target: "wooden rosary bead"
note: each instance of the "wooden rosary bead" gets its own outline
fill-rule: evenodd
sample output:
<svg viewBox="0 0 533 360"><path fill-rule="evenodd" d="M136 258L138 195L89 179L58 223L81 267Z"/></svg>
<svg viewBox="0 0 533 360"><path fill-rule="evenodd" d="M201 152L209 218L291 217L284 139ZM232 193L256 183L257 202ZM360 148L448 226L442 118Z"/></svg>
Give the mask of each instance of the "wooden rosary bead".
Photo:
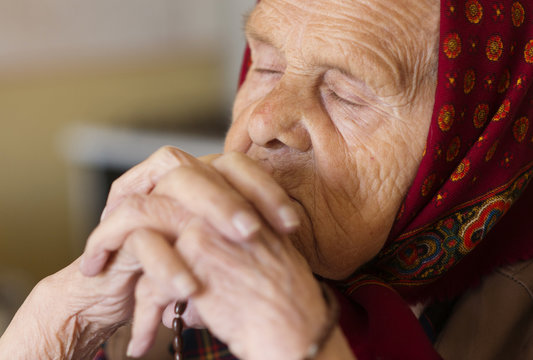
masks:
<svg viewBox="0 0 533 360"><path fill-rule="evenodd" d="M173 325L172 323L174 334L173 346L174 352L174 360L182 360L183 346L183 339L182 335L184 322L183 321L182 316L185 311L187 307L187 302L181 302L177 301L175 307L175 316L173 320Z"/></svg>

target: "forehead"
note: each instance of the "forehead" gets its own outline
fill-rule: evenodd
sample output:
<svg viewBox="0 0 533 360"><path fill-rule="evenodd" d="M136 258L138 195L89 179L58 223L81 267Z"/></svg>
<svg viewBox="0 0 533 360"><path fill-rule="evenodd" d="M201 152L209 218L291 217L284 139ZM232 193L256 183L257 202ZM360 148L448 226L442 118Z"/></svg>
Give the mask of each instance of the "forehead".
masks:
<svg viewBox="0 0 533 360"><path fill-rule="evenodd" d="M310 65L337 67L346 72L364 79L375 87L387 92L386 87L401 88L408 87L410 79L421 62L428 63L435 60L432 55L437 39L439 9L437 0L262 0L249 17L246 27L247 36L270 44L279 50L290 64L291 60ZM384 74L378 78L374 77L375 72Z"/></svg>

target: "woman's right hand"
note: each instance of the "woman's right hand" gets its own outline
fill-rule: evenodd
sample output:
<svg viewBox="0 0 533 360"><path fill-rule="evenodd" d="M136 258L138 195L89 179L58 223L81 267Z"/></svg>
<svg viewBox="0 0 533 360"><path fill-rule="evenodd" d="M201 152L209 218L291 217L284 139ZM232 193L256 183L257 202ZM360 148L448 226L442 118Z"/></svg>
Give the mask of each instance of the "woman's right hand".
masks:
<svg viewBox="0 0 533 360"><path fill-rule="evenodd" d="M192 218L202 218L226 238L239 242L246 241L266 222L280 233L288 233L298 225L298 218L292 207L291 200L273 179L256 163L242 154L213 155L199 160L175 148L165 147L155 153L145 161L127 172L113 184L101 223L90 237L80 265L83 274L93 276L86 279L94 285L93 295L85 298L83 317L101 326L131 319L132 299L136 290L138 298L151 298L160 312L169 303L189 297L200 286L177 250L176 240ZM146 315L155 308L144 309L143 318L152 321L144 325L145 333L135 338L141 339L140 348L148 348L160 314ZM189 322L199 325L200 321L191 308L187 314ZM248 224L238 224L243 214Z"/></svg>
<svg viewBox="0 0 533 360"><path fill-rule="evenodd" d="M88 278L79 271L80 259L54 274L40 281L25 301L0 339L0 359L9 354L9 358L18 359L91 359L98 347L119 327L132 320L135 299L135 290L141 273L155 279L168 278L168 274L182 271L179 255L166 240L154 236L149 252L145 251L136 239L142 233L138 232L132 235L120 251L113 255L112 259L108 262L104 271L96 276ZM163 298L184 299L191 295L198 286L196 282L188 282L193 276L185 276L176 283L169 282L157 287L157 292L148 295L156 301ZM154 260L153 253L157 253L157 261Z"/></svg>

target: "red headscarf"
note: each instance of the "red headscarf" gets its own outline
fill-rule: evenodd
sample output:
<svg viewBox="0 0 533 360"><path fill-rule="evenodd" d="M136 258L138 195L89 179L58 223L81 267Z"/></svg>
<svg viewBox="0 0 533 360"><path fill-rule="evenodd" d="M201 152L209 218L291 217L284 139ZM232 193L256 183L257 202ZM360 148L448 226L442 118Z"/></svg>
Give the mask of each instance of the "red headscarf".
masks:
<svg viewBox="0 0 533 360"><path fill-rule="evenodd" d="M345 335L358 359L440 359L408 304L422 301L452 298L479 282L481 278L496 267L533 257L533 230L528 221L533 213L533 187L526 188L533 173L533 130L529 130L533 115L533 4L531 0L441 0L440 40L437 89L433 114L426 145L426 150L414 181L397 216L387 243L374 260L345 281L336 284L345 296L339 295L342 310L340 322ZM189 329L185 336L185 358L206 359L234 359L225 346L206 332ZM249 48L245 55L240 81L244 81L251 61Z"/></svg>
<svg viewBox="0 0 533 360"><path fill-rule="evenodd" d="M440 40L437 89L433 114L426 145L426 150L414 181L397 216L386 245L373 261L339 286L350 301L345 304L341 321L346 335L359 358L409 359L426 359L439 358L407 304L422 301L454 297L479 282L481 277L497 267L533 257L533 229L528 222L533 213L533 188L526 189L533 172L533 131L529 128L533 117L533 7L531 0L441 0ZM247 48L240 80L244 81L251 59Z"/></svg>

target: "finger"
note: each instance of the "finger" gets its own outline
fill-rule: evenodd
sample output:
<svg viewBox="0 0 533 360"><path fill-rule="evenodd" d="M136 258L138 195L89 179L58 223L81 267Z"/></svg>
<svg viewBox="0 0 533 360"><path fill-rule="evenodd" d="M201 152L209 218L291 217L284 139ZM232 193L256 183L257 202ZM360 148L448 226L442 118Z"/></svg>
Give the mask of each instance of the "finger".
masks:
<svg viewBox="0 0 533 360"><path fill-rule="evenodd" d="M139 228L152 228L174 240L190 217L176 202L170 198L151 195L132 195L122 202L120 206L101 222L89 237L80 264L80 271L87 276L94 276L101 271L107 262L111 253L119 249L133 231Z"/></svg>
<svg viewBox="0 0 533 360"><path fill-rule="evenodd" d="M181 232L179 240L173 245L181 255L191 266L192 271L202 283L204 288L192 297L200 296L209 291L210 286L210 282L216 275L210 272L217 267L226 268L228 272L232 272L239 271L243 262L235 262L234 259L237 258L246 261L240 257L252 248L256 249L259 235L254 237L249 241L240 243L226 239L215 229L205 221L199 218L193 218Z"/></svg>
<svg viewBox="0 0 533 360"><path fill-rule="evenodd" d="M175 167L198 162L194 157L184 152L177 148L169 146L166 146L161 148L154 153L147 159L129 170L116 180L112 184L105 207L102 213L101 219L105 219L113 209L115 209L125 198L134 193L145 194L149 194L162 176Z"/></svg>
<svg viewBox="0 0 533 360"><path fill-rule="evenodd" d="M281 233L287 233L296 229L300 224L298 216L288 195L272 177L254 161L242 153L232 152L216 158L211 163L225 178L230 184L234 187L248 200L255 206L272 227Z"/></svg>
<svg viewBox="0 0 533 360"><path fill-rule="evenodd" d="M224 178L211 169L202 164L202 166L186 166L175 168L164 176L153 190L153 194L163 195L174 198L188 211L200 217L210 224L223 235L232 240L247 240L259 230L261 226L260 217L250 203L226 182Z"/></svg>
<svg viewBox="0 0 533 360"><path fill-rule="evenodd" d="M221 156L224 156L221 154L208 154L210 155L206 155L198 157L197 159L206 164L211 164L213 161Z"/></svg>
<svg viewBox="0 0 533 360"><path fill-rule="evenodd" d="M158 298L153 285L147 276L142 275L137 283L135 294L135 306L131 340L128 345L127 352L127 356L132 357L139 357L145 354L153 344L157 333L158 326L161 320L161 316L164 306L160 304L163 298Z"/></svg>
<svg viewBox="0 0 533 360"><path fill-rule="evenodd" d="M163 325L170 329L172 329L172 325L175 315L175 308L176 302L172 302L168 304L167 305L163 311L162 316L162 321ZM188 303L187 307L186 312L188 311L189 305Z"/></svg>
<svg viewBox="0 0 533 360"><path fill-rule="evenodd" d="M164 292L169 299L183 299L189 297L198 290L199 285L189 268L176 249L168 242L166 238L159 233L149 229L138 229L129 235L124 247L125 251L130 251L138 260L144 272L144 276L148 278Z"/></svg>

